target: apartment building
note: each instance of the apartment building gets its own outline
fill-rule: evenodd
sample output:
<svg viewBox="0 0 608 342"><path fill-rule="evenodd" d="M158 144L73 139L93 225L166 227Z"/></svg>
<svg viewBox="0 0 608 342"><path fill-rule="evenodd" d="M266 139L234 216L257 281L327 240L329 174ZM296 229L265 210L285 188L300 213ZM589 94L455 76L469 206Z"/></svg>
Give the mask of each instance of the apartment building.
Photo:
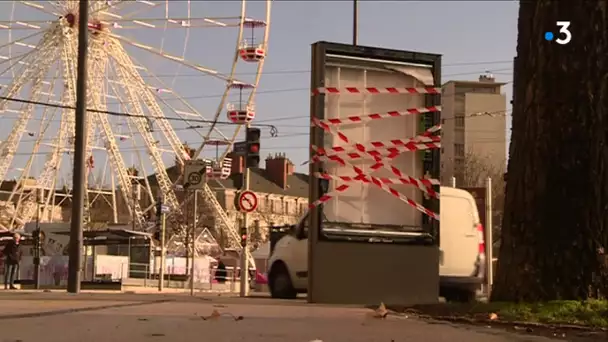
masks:
<svg viewBox="0 0 608 342"><path fill-rule="evenodd" d="M474 158L476 163L482 162L497 168L502 168L506 163L507 154L506 149L506 112L507 100L502 88L506 83L497 82L492 75L481 75L478 81L450 81L442 86L442 137L441 160L441 184L450 185L452 177L456 178L457 184L464 186L473 186L473 184L461 184L467 179L466 174Z"/></svg>

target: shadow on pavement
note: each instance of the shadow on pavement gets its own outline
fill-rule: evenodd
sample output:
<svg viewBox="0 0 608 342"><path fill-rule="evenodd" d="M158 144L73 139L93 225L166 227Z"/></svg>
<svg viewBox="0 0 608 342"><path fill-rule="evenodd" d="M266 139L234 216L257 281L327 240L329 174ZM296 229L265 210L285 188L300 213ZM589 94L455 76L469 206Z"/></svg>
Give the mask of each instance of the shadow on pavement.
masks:
<svg viewBox="0 0 608 342"><path fill-rule="evenodd" d="M75 308L56 310L28 313L16 314L0 315L0 320L15 319L31 318L35 318L68 314L86 312L117 308L128 307L133 307L171 302L174 300L166 299L158 300L141 302L118 304L108 305L89 307L79 308Z"/></svg>

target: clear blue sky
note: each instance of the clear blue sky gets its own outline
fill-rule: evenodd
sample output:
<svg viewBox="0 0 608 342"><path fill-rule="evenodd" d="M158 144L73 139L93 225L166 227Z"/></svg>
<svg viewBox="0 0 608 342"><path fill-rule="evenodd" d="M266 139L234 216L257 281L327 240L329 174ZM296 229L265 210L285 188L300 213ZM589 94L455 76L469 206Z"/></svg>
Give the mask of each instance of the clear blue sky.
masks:
<svg viewBox="0 0 608 342"><path fill-rule="evenodd" d="M498 81L512 81L512 60L515 53L518 2L446 1L361 1L359 5L359 44L443 54L443 82L453 79L475 79L486 70L493 72ZM256 122L273 123L279 130L279 137L271 138L265 131L262 154L286 152L297 166L308 158L309 87L310 45L320 40L350 43L352 39L352 1L275 1L273 5L269 51L256 102ZM146 52L126 46L128 54L168 83L197 110L206 114L215 111L224 83ZM185 57L187 61L203 65L225 73L229 70L234 49L236 29L231 28L190 29ZM115 30L115 32L136 41L158 48L163 44L164 51L181 56L187 32L181 29L146 29L142 30ZM193 1L191 5L192 17L239 16L240 3L236 1L211 2ZM14 18L20 20L33 20L50 17L19 5ZM247 16L261 19L264 17L265 1L249 1ZM183 130L184 124L176 123L180 137L194 146L202 139L190 130ZM251 81L255 65L240 62L237 69L242 80ZM171 16L186 16L186 1L171 2ZM4 114L3 127L0 127L0 140L4 140L16 115ZM11 5L8 1L0 4L0 20L9 20ZM146 18L164 16L164 7L135 17ZM22 144L19 151L24 154L31 150L32 138L24 137L29 143ZM187 110L170 95L161 94L180 110ZM34 121L28 127L29 132L40 131L40 121ZM124 159L127 164L135 162L131 152L127 152ZM6 42L8 38L5 30L0 30L0 41ZM511 88L509 84L506 88L507 98L511 99ZM36 162L38 170L44 162L42 156ZM25 154L17 157L21 165L26 159ZM222 132L231 133L232 128L222 127ZM172 165L172 158L167 155L165 162ZM1 83L10 82L4 74ZM69 170L69 160L62 166ZM237 97L234 93L230 98L233 103ZM1 49L0 54L7 55L6 49ZM17 36L29 34L23 30ZM225 110L219 118L225 120ZM109 109L120 110L116 105ZM52 130L45 135L52 137ZM299 167L304 173L307 168Z"/></svg>

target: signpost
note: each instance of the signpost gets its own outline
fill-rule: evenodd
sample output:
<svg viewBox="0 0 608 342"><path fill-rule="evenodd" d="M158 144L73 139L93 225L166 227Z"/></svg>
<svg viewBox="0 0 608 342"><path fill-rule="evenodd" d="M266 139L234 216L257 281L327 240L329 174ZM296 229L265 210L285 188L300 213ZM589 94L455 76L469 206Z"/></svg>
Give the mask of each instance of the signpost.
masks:
<svg viewBox="0 0 608 342"><path fill-rule="evenodd" d="M203 189L206 182L206 173L208 165L205 161L199 160L191 160L186 162L184 168L184 189L193 190L199 190Z"/></svg>
<svg viewBox="0 0 608 342"><path fill-rule="evenodd" d="M248 190L240 193L238 197L238 207L241 212L250 213L256 210L258 205L258 199L254 192Z"/></svg>
<svg viewBox="0 0 608 342"><path fill-rule="evenodd" d="M160 240L161 248L160 263L159 276L158 291L162 292L164 288L164 275L165 271L166 251L166 215L170 210L169 206L162 204L162 198L158 198L158 207L160 212L158 213L160 220Z"/></svg>
<svg viewBox="0 0 608 342"><path fill-rule="evenodd" d="M241 141L243 142L235 142L233 146L233 152L237 155L245 155L247 150L247 142L245 141Z"/></svg>

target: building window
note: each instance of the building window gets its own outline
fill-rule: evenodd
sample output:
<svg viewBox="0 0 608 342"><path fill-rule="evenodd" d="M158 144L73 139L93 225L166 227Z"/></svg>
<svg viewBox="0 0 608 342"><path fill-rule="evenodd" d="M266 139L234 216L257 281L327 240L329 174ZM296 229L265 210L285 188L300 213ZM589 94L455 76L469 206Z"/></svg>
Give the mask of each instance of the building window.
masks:
<svg viewBox="0 0 608 342"><path fill-rule="evenodd" d="M465 120L464 116L456 116L455 119L455 127L460 128L464 128L465 124L464 122Z"/></svg>
<svg viewBox="0 0 608 342"><path fill-rule="evenodd" d="M459 158L457 159L455 159L454 164L455 173L462 174L464 171L464 160Z"/></svg>
<svg viewBox="0 0 608 342"><path fill-rule="evenodd" d="M285 215L287 215L291 214L290 209L289 203L286 199L284 203L285 211Z"/></svg>
<svg viewBox="0 0 608 342"><path fill-rule="evenodd" d="M464 150L465 152L464 144L456 143L454 145L455 152L455 156L460 157L464 157Z"/></svg>

